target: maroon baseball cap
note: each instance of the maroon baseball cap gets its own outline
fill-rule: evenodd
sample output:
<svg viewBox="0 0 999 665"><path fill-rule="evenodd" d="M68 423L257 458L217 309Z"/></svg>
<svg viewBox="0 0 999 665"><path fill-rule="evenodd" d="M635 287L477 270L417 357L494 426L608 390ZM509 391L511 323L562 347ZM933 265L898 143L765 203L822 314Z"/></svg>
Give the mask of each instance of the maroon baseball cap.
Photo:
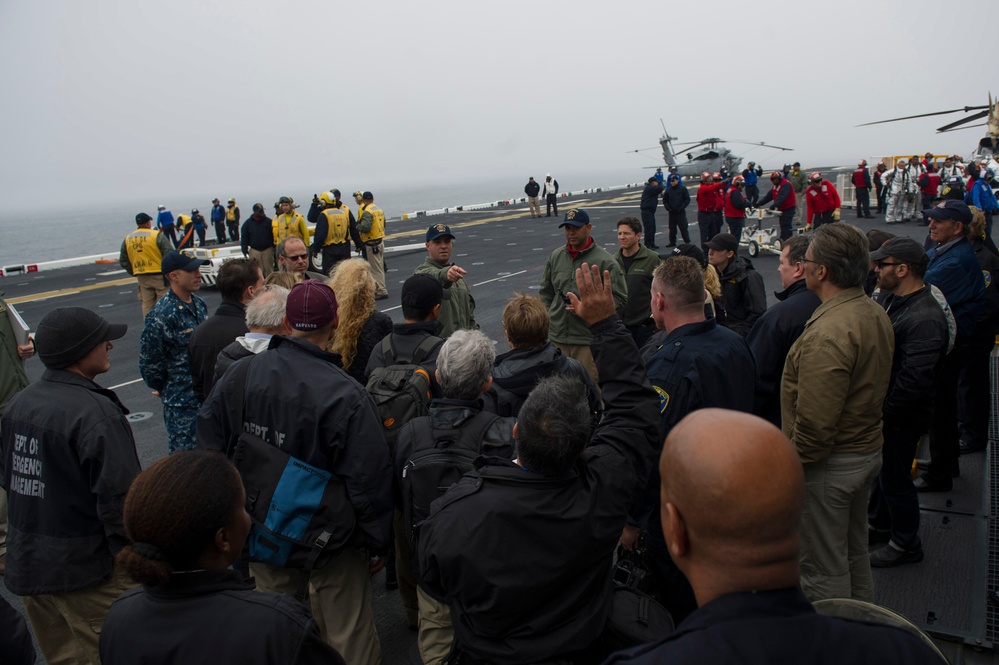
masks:
<svg viewBox="0 0 999 665"><path fill-rule="evenodd" d="M336 318L338 305L333 289L323 281L317 280L305 280L294 286L287 297L286 314L289 324L293 329L305 332L319 330L329 326Z"/></svg>

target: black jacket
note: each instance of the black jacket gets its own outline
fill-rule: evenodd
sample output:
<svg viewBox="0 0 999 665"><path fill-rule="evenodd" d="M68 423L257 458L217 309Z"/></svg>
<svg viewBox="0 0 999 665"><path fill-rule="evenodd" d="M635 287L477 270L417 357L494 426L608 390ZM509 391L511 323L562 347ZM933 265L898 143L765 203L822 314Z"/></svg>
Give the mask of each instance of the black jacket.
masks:
<svg viewBox="0 0 999 665"><path fill-rule="evenodd" d="M272 224L272 220L265 215L259 218L255 216L250 217L243 223L240 234L241 248L244 255L248 255L248 248L252 248L258 251L262 251L275 246Z"/></svg>
<svg viewBox="0 0 999 665"><path fill-rule="evenodd" d="M668 211L677 212L685 209L690 203L690 195L688 189L684 186L677 185L677 186L667 188L663 194L663 205Z"/></svg>
<svg viewBox="0 0 999 665"><path fill-rule="evenodd" d="M658 204L658 201L663 192L663 186L658 184L650 184L646 184L641 197L640 208L647 211L655 211Z"/></svg>
<svg viewBox="0 0 999 665"><path fill-rule="evenodd" d="M122 514L125 495L140 466L131 429L125 417L128 412L114 393L69 371L46 369L40 379L15 395L6 408L0 433L2 452L0 459L0 483L8 492L8 551L6 557L5 585L17 595L56 594L90 587L112 578L112 559L125 543Z"/></svg>
<svg viewBox="0 0 999 665"><path fill-rule="evenodd" d="M200 403L204 402L214 385L215 365L220 352L238 337L247 333L248 329L245 322L245 306L241 303L222 301L213 316L207 319L196 327L191 336L188 347L190 370L195 395Z"/></svg>
<svg viewBox="0 0 999 665"><path fill-rule="evenodd" d="M369 374L367 368L371 354L385 336L390 335L394 327L391 318L382 312L375 311L365 322L360 331L354 359L350 368L344 370L362 386L366 385Z"/></svg>
<svg viewBox="0 0 999 665"><path fill-rule="evenodd" d="M128 665L154 662L163 665L262 665L274 663L344 665L344 660L322 637L308 609L286 594L254 592L254 583L233 570L199 570L173 574L166 584L155 587L139 587L126 592L111 606L100 633L100 654L103 665Z"/></svg>
<svg viewBox="0 0 999 665"><path fill-rule="evenodd" d="M771 422L777 427L781 427L780 388L785 360L791 347L803 331L804 326L821 302L817 295L807 289L805 280L801 279L775 295L779 302L768 310L755 322L746 339L755 359L756 369L755 394L753 408L753 413Z"/></svg>
<svg viewBox="0 0 999 665"><path fill-rule="evenodd" d="M529 181L525 186L524 191L527 196L532 197L537 197L541 191L541 187L539 183L535 181Z"/></svg>
<svg viewBox="0 0 999 665"><path fill-rule="evenodd" d="M724 274L719 274L722 290L721 298L716 301L716 315L718 323L746 337L755 322L766 309L766 298L763 278L754 268L749 260L740 256L735 256L725 269Z"/></svg>
<svg viewBox="0 0 999 665"><path fill-rule="evenodd" d="M890 381L884 404L884 420L897 422L901 420L918 427L928 427L932 419L936 382L940 364L947 352L948 342L948 326L944 313L927 285L918 291L903 297L898 297L889 292L883 292L879 300L891 320L895 341Z"/></svg>
<svg viewBox="0 0 999 665"><path fill-rule="evenodd" d="M505 417L516 417L530 392L540 379L554 375L575 377L585 384L591 411L596 414L602 411L602 403L590 376L584 367L576 360L565 355L550 341L540 349L530 350L512 350L497 357L494 364L492 385L483 397L486 410Z"/></svg>
<svg viewBox="0 0 999 665"><path fill-rule="evenodd" d="M267 442L280 446L283 451L312 465L329 471L346 485L356 519L351 545L382 550L389 541L393 508L391 459L378 412L364 388L338 367L339 356L325 352L309 341L277 335L270 339L269 350L238 362L251 363L246 378L243 427L253 428ZM234 426L234 372L229 371L222 377L200 410L197 425L197 444L199 449L224 451L238 434L238 425Z"/></svg>
<svg viewBox="0 0 999 665"><path fill-rule="evenodd" d="M972 246L984 276L987 272L986 289L987 298L980 318L972 332L973 337L989 337L999 334L999 282L999 257L980 239L972 240Z"/></svg>
<svg viewBox="0 0 999 665"><path fill-rule="evenodd" d="M611 560L629 509L651 467L658 448L657 396L650 386L633 340L616 315L593 325L591 347L601 378L600 385L608 410L573 468L560 478L545 477L498 458L480 459L480 469L467 475L432 506L430 517L422 523L417 544L424 590L445 600L451 607L456 641L478 658L494 664L539 662L561 653L585 648L603 629L609 611Z"/></svg>
<svg viewBox="0 0 999 665"><path fill-rule="evenodd" d="M722 595L701 607L680 624L672 635L664 640L615 654L603 665L661 665L699 665L703 663L741 663L745 665L796 665L803 663L830 665L849 663L856 665L939 665L940 659L915 636L898 627L836 618L818 614L799 588Z"/></svg>

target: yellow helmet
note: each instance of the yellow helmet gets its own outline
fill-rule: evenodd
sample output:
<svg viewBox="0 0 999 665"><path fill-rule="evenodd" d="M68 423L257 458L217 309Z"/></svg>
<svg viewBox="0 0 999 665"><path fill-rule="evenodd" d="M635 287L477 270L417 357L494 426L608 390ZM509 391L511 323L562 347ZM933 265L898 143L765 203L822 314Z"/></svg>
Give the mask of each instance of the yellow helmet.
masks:
<svg viewBox="0 0 999 665"><path fill-rule="evenodd" d="M335 198L331 192L327 191L321 194L319 198L320 202L325 205L330 206L335 205Z"/></svg>

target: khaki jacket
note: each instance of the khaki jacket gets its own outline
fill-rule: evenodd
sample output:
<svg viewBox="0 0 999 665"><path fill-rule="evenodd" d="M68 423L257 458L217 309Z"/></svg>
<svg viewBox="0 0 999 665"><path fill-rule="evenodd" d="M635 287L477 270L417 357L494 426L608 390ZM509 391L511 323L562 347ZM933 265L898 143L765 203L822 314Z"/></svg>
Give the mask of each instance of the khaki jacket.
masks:
<svg viewBox="0 0 999 665"><path fill-rule="evenodd" d="M802 334L791 348L785 364L781 392L781 407L783 431L796 446L803 463L817 462L834 453L869 453L882 447L882 408L889 383L894 347L894 336L890 320L882 308L865 295L861 287L855 287L841 292L820 305L806 324Z"/></svg>

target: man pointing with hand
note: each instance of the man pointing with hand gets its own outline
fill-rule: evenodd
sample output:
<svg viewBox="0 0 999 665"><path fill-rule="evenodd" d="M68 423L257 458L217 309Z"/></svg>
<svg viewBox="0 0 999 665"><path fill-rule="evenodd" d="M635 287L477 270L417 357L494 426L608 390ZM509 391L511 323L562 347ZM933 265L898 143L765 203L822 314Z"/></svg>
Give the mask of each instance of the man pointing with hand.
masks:
<svg viewBox="0 0 999 665"><path fill-rule="evenodd" d="M426 245L428 256L423 263L416 268L415 274L424 274L437 280L443 288L443 297L438 321L442 324L438 336L448 338L454 331L462 329L480 329L475 320L475 302L463 277L467 274L466 270L450 262L455 237L448 226L443 224L435 224L428 229L426 236Z"/></svg>

